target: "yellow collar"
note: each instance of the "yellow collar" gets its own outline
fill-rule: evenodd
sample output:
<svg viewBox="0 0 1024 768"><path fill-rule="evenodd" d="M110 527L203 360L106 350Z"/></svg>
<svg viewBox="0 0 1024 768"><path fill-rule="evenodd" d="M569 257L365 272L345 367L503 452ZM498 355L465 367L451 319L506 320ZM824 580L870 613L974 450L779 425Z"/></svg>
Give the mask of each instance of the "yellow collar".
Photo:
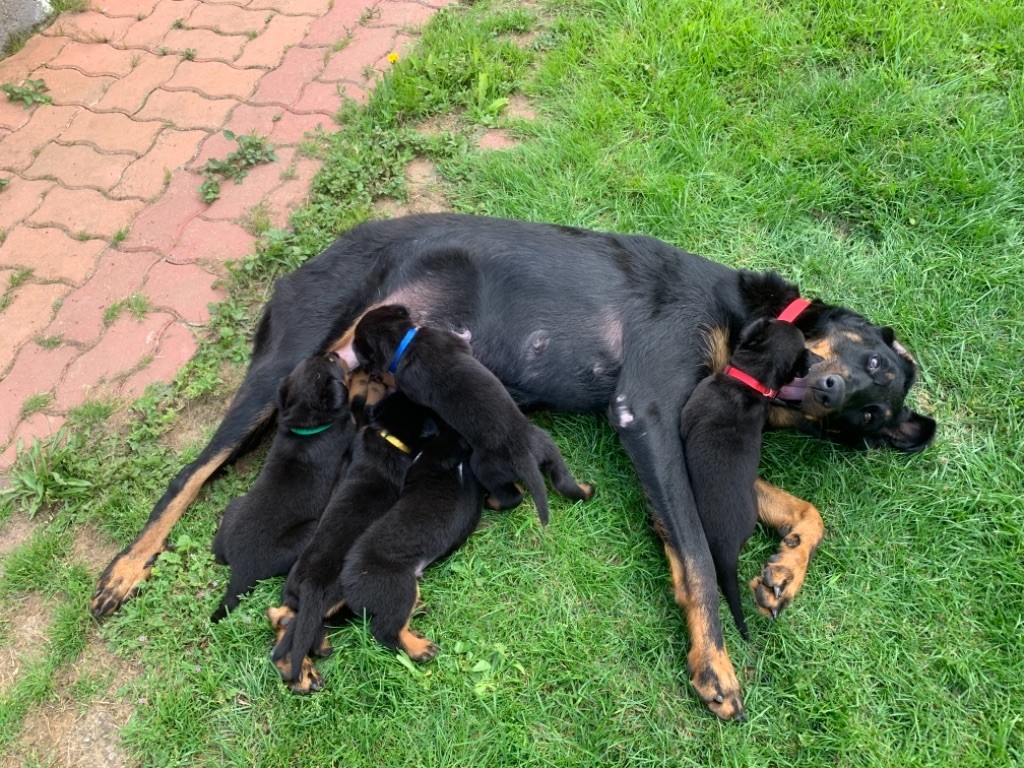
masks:
<svg viewBox="0 0 1024 768"><path fill-rule="evenodd" d="M394 435L390 433L385 429L381 429L378 433L384 440L393 446L406 453L411 455L412 451L407 445Z"/></svg>

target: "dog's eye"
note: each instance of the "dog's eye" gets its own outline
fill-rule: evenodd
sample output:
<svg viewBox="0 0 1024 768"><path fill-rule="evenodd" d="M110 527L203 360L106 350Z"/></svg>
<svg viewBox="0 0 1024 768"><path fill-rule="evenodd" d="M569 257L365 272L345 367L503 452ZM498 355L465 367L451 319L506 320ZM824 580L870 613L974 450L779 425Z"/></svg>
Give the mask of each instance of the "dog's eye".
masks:
<svg viewBox="0 0 1024 768"><path fill-rule="evenodd" d="M877 355L873 355L869 360L867 364L867 369L870 373L878 370L881 364L881 358Z"/></svg>
<svg viewBox="0 0 1024 768"><path fill-rule="evenodd" d="M874 420L874 416L873 412L869 410L862 411L862 419L864 424L871 424Z"/></svg>

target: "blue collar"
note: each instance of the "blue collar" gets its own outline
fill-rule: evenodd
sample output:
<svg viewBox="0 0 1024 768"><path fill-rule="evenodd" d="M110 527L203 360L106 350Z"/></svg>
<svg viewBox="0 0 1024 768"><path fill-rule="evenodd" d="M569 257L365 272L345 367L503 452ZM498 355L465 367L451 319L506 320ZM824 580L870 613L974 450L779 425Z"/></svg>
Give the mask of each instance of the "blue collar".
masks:
<svg viewBox="0 0 1024 768"><path fill-rule="evenodd" d="M390 364L387 369L388 373L395 374L399 361L409 345L417 333L420 328L413 326L406 334L400 343Z"/></svg>

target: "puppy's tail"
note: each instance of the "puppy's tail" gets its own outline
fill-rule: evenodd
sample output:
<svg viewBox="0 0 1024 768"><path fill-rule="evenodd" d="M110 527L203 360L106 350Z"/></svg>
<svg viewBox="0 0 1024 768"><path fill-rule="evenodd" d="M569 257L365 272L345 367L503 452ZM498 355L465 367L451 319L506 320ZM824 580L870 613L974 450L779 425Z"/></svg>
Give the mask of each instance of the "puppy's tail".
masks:
<svg viewBox="0 0 1024 768"><path fill-rule="evenodd" d="M547 526L549 519L549 511L547 495L547 490L544 479L539 467L535 461L528 461L520 469L518 473L526 488L533 498L541 524Z"/></svg>
<svg viewBox="0 0 1024 768"><path fill-rule="evenodd" d="M291 666L291 681L299 680L304 659L312 654L321 644L324 627L324 619L327 609L325 591L317 585L305 583L300 587L298 610L292 623L288 628L292 636L290 646Z"/></svg>
<svg viewBox="0 0 1024 768"><path fill-rule="evenodd" d="M719 581L734 621L744 640L749 641L750 637L742 609L738 579L737 567L734 563L731 567L726 567L719 575Z"/></svg>

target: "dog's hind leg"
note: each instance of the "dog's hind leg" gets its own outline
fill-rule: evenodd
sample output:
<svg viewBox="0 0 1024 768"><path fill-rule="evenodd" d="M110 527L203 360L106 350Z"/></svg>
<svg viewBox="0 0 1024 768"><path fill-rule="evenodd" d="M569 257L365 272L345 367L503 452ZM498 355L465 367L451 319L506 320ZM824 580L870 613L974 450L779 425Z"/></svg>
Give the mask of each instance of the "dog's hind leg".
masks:
<svg viewBox="0 0 1024 768"><path fill-rule="evenodd" d="M133 595L139 584L148 577L155 559L164 548L171 530L197 496L204 483L218 470L251 448L270 423L274 412L274 396L281 380L294 366L297 361L274 361L277 365L271 366L264 357L263 364L254 363L212 439L196 459L179 472L155 506L145 526L133 542L113 559L101 576L91 604L93 616L110 615Z"/></svg>
<svg viewBox="0 0 1024 768"><path fill-rule="evenodd" d="M754 483L758 502L758 516L762 522L776 529L782 537L778 552L770 557L760 575L754 578L750 583L758 609L764 615L775 619L784 608L790 604L803 584L809 564L824 534L823 520L815 506L759 479Z"/></svg>

